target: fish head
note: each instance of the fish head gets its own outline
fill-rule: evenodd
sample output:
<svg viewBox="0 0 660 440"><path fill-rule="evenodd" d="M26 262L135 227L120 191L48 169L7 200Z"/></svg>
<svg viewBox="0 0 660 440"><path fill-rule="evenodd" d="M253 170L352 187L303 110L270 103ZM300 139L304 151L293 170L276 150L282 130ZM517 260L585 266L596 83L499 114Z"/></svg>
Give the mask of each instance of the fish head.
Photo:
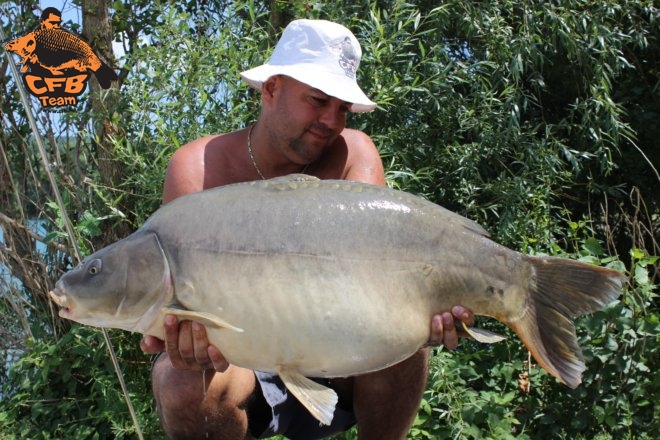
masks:
<svg viewBox="0 0 660 440"><path fill-rule="evenodd" d="M75 268L63 275L49 294L54 303L60 306L59 316L76 322L99 327L119 328L132 331L139 331L157 317L163 304L171 295L172 285L168 262L155 232L138 231L128 237L104 248L86 258Z"/></svg>
<svg viewBox="0 0 660 440"><path fill-rule="evenodd" d="M36 40L32 32L28 34L17 38L9 42L5 45L5 49L14 53L24 58L26 58L33 54L33 53L36 48Z"/></svg>

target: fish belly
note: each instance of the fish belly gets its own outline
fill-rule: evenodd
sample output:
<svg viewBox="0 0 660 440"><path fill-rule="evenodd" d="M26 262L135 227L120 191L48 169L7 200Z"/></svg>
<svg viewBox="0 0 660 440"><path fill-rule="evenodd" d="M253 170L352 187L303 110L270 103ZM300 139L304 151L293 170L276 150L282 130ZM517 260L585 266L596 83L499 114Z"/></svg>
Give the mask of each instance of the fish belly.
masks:
<svg viewBox="0 0 660 440"><path fill-rule="evenodd" d="M195 298L178 298L187 308L210 311L244 332L209 328L210 339L233 364L263 371L278 371L282 368L289 368L309 376L334 377L374 371L396 363L412 355L428 340L430 325L430 305L422 294L429 289L422 278L413 275L421 269L419 264L380 264L379 268L359 262L319 260L309 256L243 256L218 257L218 273L227 274L220 282L217 276L201 275L187 285L195 285L194 291L208 292ZM252 275L248 277L234 276L247 268ZM394 287L397 295L390 295Z"/></svg>

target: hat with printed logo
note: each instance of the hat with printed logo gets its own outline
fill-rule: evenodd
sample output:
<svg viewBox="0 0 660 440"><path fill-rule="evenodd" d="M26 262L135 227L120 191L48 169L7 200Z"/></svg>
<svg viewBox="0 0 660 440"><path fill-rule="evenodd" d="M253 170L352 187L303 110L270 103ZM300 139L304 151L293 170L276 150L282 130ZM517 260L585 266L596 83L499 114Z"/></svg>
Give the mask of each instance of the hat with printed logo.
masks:
<svg viewBox="0 0 660 440"><path fill-rule="evenodd" d="M320 90L328 95L351 103L351 112L365 112L373 110L376 106L364 93L357 84L356 75L362 54L360 46L355 36L344 26L329 21L301 19L291 22L285 29L270 58L267 63L241 73L241 77L252 87L258 90L267 79L275 75L286 75Z"/></svg>

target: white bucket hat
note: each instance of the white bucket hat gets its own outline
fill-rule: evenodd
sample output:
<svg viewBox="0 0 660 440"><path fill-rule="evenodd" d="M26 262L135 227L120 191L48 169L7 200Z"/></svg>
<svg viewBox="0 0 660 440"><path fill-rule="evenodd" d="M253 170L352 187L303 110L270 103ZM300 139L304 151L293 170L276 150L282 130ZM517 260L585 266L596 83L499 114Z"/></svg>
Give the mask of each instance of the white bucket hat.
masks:
<svg viewBox="0 0 660 440"><path fill-rule="evenodd" d="M356 38L346 27L329 21L300 19L293 21L286 27L269 61L265 64L241 73L241 77L252 87L260 91L263 83L273 75L285 75L318 89L330 96L352 103L350 110L354 112L365 112L373 110L376 106L364 93L357 84L356 75L362 54L360 46Z"/></svg>

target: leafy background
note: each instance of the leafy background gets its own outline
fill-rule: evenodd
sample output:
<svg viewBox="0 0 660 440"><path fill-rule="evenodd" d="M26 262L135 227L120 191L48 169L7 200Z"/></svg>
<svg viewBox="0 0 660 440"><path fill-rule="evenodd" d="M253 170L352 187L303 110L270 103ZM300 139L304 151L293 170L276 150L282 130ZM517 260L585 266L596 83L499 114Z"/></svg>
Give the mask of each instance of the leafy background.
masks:
<svg viewBox="0 0 660 440"><path fill-rule="evenodd" d="M481 223L498 242L526 253L565 256L615 268L628 275L623 297L604 311L578 319L577 329L588 367L580 387L570 391L536 366L518 340L497 322L484 321L479 324L510 336L506 342L486 347L464 340L456 351L435 350L426 394L409 437L413 439L458 438L652 439L659 433L658 319L657 274L659 203L660 78L658 9L653 1L421 1L293 2L209 1L162 2L86 1L65 2L62 10L79 14L67 26L84 34L120 73L122 88L105 91L94 85L78 113L46 114L33 102L40 134L46 141L50 163L42 162L5 57L1 60L0 201L0 342L4 358L0 365L0 439L137 438L102 336L97 330L61 321L45 296L57 278L77 262L46 172L54 174L83 253L91 252L135 230L159 205L166 161L179 146L199 136L242 128L257 118L259 97L240 81L238 72L266 61L281 29L294 17L325 18L346 24L359 38L364 53L358 81L380 107L372 113L352 116L348 124L371 135L380 150L390 185L420 195ZM138 349L139 335L112 330L111 336L145 438L162 438L150 390L148 357ZM0 9L4 34L14 35L37 26L37 1L6 2ZM355 430L337 438L357 439Z"/></svg>

